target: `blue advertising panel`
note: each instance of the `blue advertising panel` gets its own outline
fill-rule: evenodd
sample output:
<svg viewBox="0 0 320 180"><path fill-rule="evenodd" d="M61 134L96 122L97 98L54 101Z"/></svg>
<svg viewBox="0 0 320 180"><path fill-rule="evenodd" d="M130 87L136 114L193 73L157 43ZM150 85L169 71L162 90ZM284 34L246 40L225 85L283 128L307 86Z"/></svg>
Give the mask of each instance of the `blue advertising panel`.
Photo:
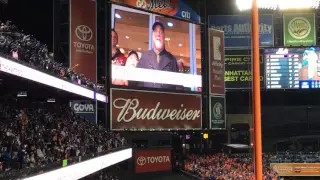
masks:
<svg viewBox="0 0 320 180"><path fill-rule="evenodd" d="M83 118L84 118L91 123L97 124L96 123L96 109L95 102L88 100L73 100L71 101L70 102L70 107L73 111L76 114Z"/></svg>
<svg viewBox="0 0 320 180"><path fill-rule="evenodd" d="M173 16L180 18L189 20L200 23L200 16L189 6L182 0L180 0L179 3L178 9L175 15Z"/></svg>
<svg viewBox="0 0 320 180"><path fill-rule="evenodd" d="M245 15L221 15L219 16L209 16L209 27L223 31L225 35L225 48L251 48L251 16ZM259 22L260 46L265 47L274 46L274 38L273 15L259 15Z"/></svg>

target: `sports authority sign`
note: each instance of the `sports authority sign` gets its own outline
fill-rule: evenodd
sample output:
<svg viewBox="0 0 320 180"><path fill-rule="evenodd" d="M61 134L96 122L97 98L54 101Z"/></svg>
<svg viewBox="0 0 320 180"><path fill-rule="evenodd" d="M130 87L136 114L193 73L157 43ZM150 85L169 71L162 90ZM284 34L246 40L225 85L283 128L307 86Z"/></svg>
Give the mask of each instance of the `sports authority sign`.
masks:
<svg viewBox="0 0 320 180"><path fill-rule="evenodd" d="M224 95L225 93L225 61L224 40L224 32L222 31L217 30L213 29L209 29L209 71L209 76L210 94L213 95Z"/></svg>
<svg viewBox="0 0 320 180"><path fill-rule="evenodd" d="M135 159L135 169L136 173L156 172L159 171L171 171L172 167L171 162L171 149L167 148L169 149L165 149L145 150L137 150L134 157Z"/></svg>
<svg viewBox="0 0 320 180"><path fill-rule="evenodd" d="M110 125L112 130L134 129L137 130L168 129L201 129L201 96L199 95L182 94L144 91L128 90L112 89L110 94L111 98L111 103L110 107L111 116Z"/></svg>
<svg viewBox="0 0 320 180"><path fill-rule="evenodd" d="M284 45L287 46L303 46L316 45L316 40L315 19L315 14L313 13L308 13L300 14L295 13L293 14L285 14L283 15L284 35Z"/></svg>
<svg viewBox="0 0 320 180"><path fill-rule="evenodd" d="M96 67L96 21L96 2L91 0L70 0L70 67L75 69L73 70L79 74L83 74L87 77L94 82L96 82L96 76L97 72Z"/></svg>
<svg viewBox="0 0 320 180"><path fill-rule="evenodd" d="M210 129L226 129L226 115L225 100L225 96L211 96L210 101Z"/></svg>

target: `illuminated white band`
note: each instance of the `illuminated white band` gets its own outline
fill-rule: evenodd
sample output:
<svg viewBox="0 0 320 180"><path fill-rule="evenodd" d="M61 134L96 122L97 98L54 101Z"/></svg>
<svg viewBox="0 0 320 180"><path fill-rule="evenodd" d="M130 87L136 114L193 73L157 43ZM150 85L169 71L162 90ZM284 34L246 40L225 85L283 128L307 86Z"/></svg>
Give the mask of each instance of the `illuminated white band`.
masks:
<svg viewBox="0 0 320 180"><path fill-rule="evenodd" d="M38 175L29 178L23 179L26 180L75 180L80 179L100 170L108 167L128 159L132 158L132 148L128 148L130 149L127 149L108 154L100 157L95 158L79 163L69 166L65 167L46 173Z"/></svg>
<svg viewBox="0 0 320 180"><path fill-rule="evenodd" d="M66 81L39 71L23 65L7 59L0 57L0 71L8 73L17 76L27 79L56 88L62 90L75 94L86 97L91 99L95 99L96 96L100 99L96 98L96 100L104 102L106 102L106 96L95 92L86 88L80 86Z"/></svg>
<svg viewBox="0 0 320 180"><path fill-rule="evenodd" d="M180 85L186 87L202 87L202 79L200 75L195 75L189 74L179 73L164 71L149 69L138 68L113 65L112 66L112 79L117 79L133 81L147 82L163 84Z"/></svg>
<svg viewBox="0 0 320 180"><path fill-rule="evenodd" d="M265 9L270 9L274 10L279 8L280 10L291 9L311 9L309 8L317 9L319 6L319 0L257 0L257 2L258 8ZM252 0L236 0L237 7L241 10L248 10L252 8Z"/></svg>

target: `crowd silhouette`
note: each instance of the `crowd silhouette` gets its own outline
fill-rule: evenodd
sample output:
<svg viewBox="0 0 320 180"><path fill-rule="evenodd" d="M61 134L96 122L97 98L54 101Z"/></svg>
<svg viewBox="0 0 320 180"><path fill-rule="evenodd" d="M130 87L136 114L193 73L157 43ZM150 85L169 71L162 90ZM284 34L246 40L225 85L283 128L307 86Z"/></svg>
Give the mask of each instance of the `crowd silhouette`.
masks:
<svg viewBox="0 0 320 180"><path fill-rule="evenodd" d="M222 153L218 153L213 155L204 155L200 156L194 155L190 155L186 164L185 165L185 170L204 180L234 180L238 179L245 180L254 180L253 162L250 154L242 154L230 155ZM270 168L269 161L269 157L264 154L263 161L263 180L277 180L277 174Z"/></svg>
<svg viewBox="0 0 320 180"><path fill-rule="evenodd" d="M57 162L61 166L61 161L66 159L71 160L73 159L77 161L86 156L95 157L112 149L126 146L126 140L117 133L110 132L101 126L90 123L73 112L67 104L56 104L36 102L22 105L16 101L0 102L0 178L2 173L14 171L14 172L37 167L43 167Z"/></svg>

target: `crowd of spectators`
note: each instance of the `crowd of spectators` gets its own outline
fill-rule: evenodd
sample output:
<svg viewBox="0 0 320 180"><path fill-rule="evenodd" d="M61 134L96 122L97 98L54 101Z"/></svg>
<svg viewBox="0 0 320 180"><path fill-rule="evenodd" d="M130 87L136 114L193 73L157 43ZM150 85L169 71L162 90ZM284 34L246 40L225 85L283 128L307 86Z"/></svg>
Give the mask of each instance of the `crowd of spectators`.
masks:
<svg viewBox="0 0 320 180"><path fill-rule="evenodd" d="M254 180L253 166L253 162L250 154L242 154L230 155L222 153L211 155L201 155L203 156L190 155L186 164L185 165L185 170L203 179L208 180L234 180L238 179L245 180ZM263 180L277 180L277 174L270 168L269 161L269 156L264 155L263 162Z"/></svg>
<svg viewBox="0 0 320 180"><path fill-rule="evenodd" d="M302 151L298 152L289 151L285 152L278 152L270 158L270 162L273 163L320 163L320 152L304 152Z"/></svg>
<svg viewBox="0 0 320 180"><path fill-rule="evenodd" d="M53 54L48 51L48 47L37 40L31 35L27 34L20 30L14 25L9 21L5 23L0 23L0 56L3 56L7 58L39 70L56 76L67 80L80 85L87 88L92 89L99 92L105 92L104 86L94 83L89 79L82 74L77 74L75 71L76 66L71 68L62 66L64 65L55 61Z"/></svg>
<svg viewBox="0 0 320 180"><path fill-rule="evenodd" d="M32 168L40 166L46 166L56 162L60 162L64 159L78 159L82 157L93 155L102 154L107 151L116 148L124 147L126 144L126 140L117 133L109 132L101 126L91 124L73 112L68 105L45 103L33 103L22 105L17 102L11 102L0 103L0 173L9 172L13 170L22 170L28 168Z"/></svg>

